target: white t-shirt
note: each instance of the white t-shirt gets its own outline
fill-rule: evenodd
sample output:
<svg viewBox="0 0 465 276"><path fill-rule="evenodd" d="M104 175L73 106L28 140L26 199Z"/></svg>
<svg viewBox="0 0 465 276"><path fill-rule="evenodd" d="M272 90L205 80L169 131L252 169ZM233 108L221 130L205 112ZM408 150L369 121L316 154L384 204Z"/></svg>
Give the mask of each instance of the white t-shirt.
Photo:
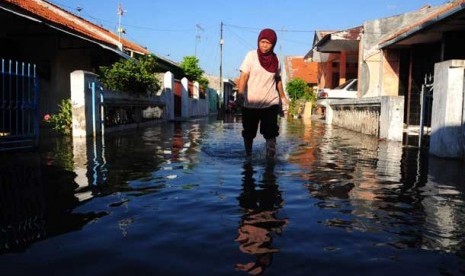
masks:
<svg viewBox="0 0 465 276"><path fill-rule="evenodd" d="M279 94L276 85L276 77L280 75L280 68L278 67L278 73L272 73L263 68L259 62L257 50L253 50L248 52L240 68L241 71L250 75L246 86L246 90L244 94L245 101L244 102L244 107L251 108L265 108L279 104Z"/></svg>

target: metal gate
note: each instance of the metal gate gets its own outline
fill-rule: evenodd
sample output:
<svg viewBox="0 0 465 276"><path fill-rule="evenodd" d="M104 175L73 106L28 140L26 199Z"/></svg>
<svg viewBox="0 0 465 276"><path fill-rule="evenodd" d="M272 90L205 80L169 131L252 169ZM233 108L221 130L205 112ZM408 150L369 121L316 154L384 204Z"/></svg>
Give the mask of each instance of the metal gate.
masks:
<svg viewBox="0 0 465 276"><path fill-rule="evenodd" d="M0 96L0 152L36 148L38 143L39 129L38 98L39 96L38 85L38 78L36 75L36 66L33 64L9 60L1 59L0 87L1 91Z"/></svg>
<svg viewBox="0 0 465 276"><path fill-rule="evenodd" d="M433 90L434 80L432 74L425 75L420 94L420 113L419 134L419 138L418 143L419 147L429 147L429 140L431 125L432 114L433 94Z"/></svg>

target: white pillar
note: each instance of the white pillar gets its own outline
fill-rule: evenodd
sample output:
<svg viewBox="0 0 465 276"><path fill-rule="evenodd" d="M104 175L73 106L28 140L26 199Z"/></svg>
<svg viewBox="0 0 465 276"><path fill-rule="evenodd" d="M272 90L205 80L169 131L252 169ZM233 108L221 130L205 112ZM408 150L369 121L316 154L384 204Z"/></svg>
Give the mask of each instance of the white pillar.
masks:
<svg viewBox="0 0 465 276"><path fill-rule="evenodd" d="M404 96L382 96L381 99L380 125L379 134L379 138L391 141L396 141L401 142L403 139L403 129L404 107Z"/></svg>
<svg viewBox="0 0 465 276"><path fill-rule="evenodd" d="M328 100L327 99L324 105L325 107L325 122L326 124L331 125L333 120L334 112L331 105L330 104Z"/></svg>
<svg viewBox="0 0 465 276"><path fill-rule="evenodd" d="M100 90L97 84L97 75L91 72L77 70L70 73L72 112L72 136L77 137L95 136L101 134L102 130L101 127L99 102L100 104ZM92 89L92 84L94 84L94 89Z"/></svg>
<svg viewBox="0 0 465 276"><path fill-rule="evenodd" d="M182 88L181 107L181 116L184 118L186 118L190 116L189 109L190 101L188 91L188 82L189 82L187 78L182 78L181 80Z"/></svg>
<svg viewBox="0 0 465 276"><path fill-rule="evenodd" d="M452 158L465 158L464 153L464 137L462 129L463 125L464 101L464 84L465 60L449 60L435 64L434 75L433 100L432 113L431 132L429 152L439 157Z"/></svg>
<svg viewBox="0 0 465 276"><path fill-rule="evenodd" d="M203 115L200 111L200 100L199 93L200 89L199 84L197 81L194 81L193 84L193 108L195 116L199 116Z"/></svg>
<svg viewBox="0 0 465 276"><path fill-rule="evenodd" d="M163 87L165 99L166 117L170 121L174 120L175 115L174 108L174 101L175 103L174 96L175 98L174 91L174 76L171 72L167 71L164 75Z"/></svg>

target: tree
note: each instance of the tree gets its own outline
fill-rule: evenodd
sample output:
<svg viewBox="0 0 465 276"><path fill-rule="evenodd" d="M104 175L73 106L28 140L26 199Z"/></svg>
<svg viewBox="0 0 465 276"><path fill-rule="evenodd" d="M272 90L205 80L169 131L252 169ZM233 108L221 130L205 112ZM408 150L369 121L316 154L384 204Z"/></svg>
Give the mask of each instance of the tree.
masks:
<svg viewBox="0 0 465 276"><path fill-rule="evenodd" d="M302 99L308 101L313 101L315 100L315 96L312 90L305 82L305 81L299 78L294 78L289 81L286 86L286 89L288 93L290 98L294 101L300 99Z"/></svg>
<svg viewBox="0 0 465 276"><path fill-rule="evenodd" d="M200 67L199 64L199 60L197 57L193 56L185 56L182 61L180 65L180 66L184 72L186 78L192 81L198 81L205 91L209 84L208 79L207 79L203 76L204 72Z"/></svg>
<svg viewBox="0 0 465 276"><path fill-rule="evenodd" d="M155 73L157 72L156 57L152 55L146 55L139 58L123 59L109 66L101 66L100 71L99 78L105 88L116 91L131 92L146 94L155 94L160 88L160 82Z"/></svg>

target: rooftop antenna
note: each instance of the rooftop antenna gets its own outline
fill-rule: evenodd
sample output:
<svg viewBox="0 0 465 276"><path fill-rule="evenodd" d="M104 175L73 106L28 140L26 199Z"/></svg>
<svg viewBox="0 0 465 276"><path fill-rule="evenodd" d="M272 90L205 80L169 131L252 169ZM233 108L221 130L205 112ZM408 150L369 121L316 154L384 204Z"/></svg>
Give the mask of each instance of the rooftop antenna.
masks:
<svg viewBox="0 0 465 276"><path fill-rule="evenodd" d="M117 30L119 43L121 40L121 34L125 34L126 33L125 29L121 26L121 21L122 17L126 11L127 10L123 10L121 3L120 3L118 7L118 13L117 11L118 17L118 28Z"/></svg>
<svg viewBox="0 0 465 276"><path fill-rule="evenodd" d="M78 13L79 16L81 16L81 11L84 9L80 6L77 6L76 9Z"/></svg>
<svg viewBox="0 0 465 276"><path fill-rule="evenodd" d="M201 36L200 35L199 31L204 31L204 29L198 24L196 24L196 31L195 48L195 54L194 54L197 58L197 46L200 41Z"/></svg>

